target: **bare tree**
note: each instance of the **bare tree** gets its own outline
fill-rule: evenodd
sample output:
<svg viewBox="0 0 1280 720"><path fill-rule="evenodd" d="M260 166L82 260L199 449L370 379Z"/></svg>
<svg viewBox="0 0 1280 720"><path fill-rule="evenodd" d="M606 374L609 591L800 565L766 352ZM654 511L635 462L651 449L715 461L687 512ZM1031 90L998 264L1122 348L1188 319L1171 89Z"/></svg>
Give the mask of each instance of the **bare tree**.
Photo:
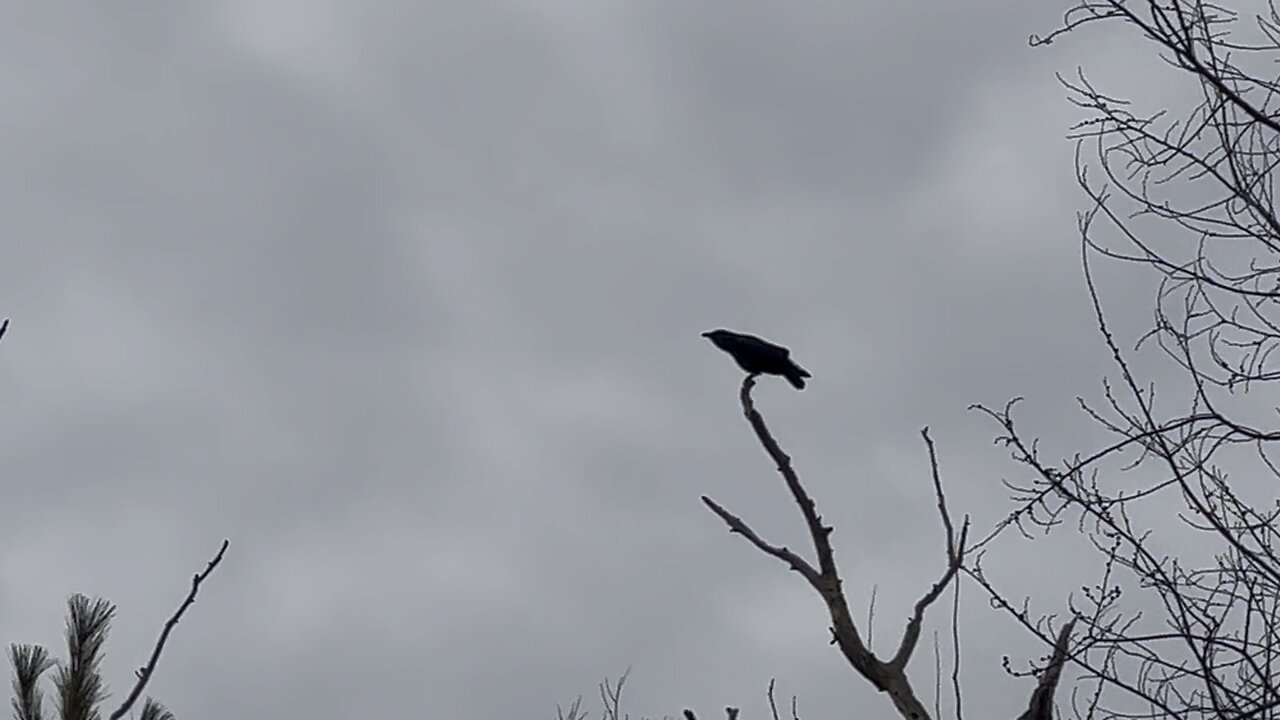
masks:
<svg viewBox="0 0 1280 720"><path fill-rule="evenodd" d="M831 542L832 527L824 524L813 497L807 492L789 457L775 439L754 404L751 394L757 375L747 375L739 392L743 411L758 440L774 462L806 524L817 565L790 548L770 543L746 522L706 495L701 500L726 523L732 533L741 535L759 551L778 560L800 575L822 599L828 611L833 644L837 646L854 671L879 691L886 694L900 716L909 720L926 720L932 717L906 670L919 642L926 612L959 577L972 550L969 546L970 521L966 515L958 529L948 507L933 442L926 427L922 434L929 455L932 483L945 540L943 569L938 580L925 590L907 613L907 624L892 656L878 657L865 641L850 610ZM1032 697L1020 720L1051 720L1053 698L1073 625L1067 622L1052 643L1053 652L1032 693ZM960 694L959 675L952 675L958 715ZM770 707L777 713L770 692Z"/></svg>
<svg viewBox="0 0 1280 720"><path fill-rule="evenodd" d="M10 658L14 674L12 704L15 720L44 720L46 716L39 681L46 672L53 670L59 718L63 720L99 720L98 706L108 696L99 670L104 645L116 607L107 601L76 594L68 602L67 631L67 659L61 662L54 659L45 648L37 645L10 645ZM110 720L119 720L133 708L155 671L170 634L196 599L200 586L220 564L230 543L225 540L216 554L201 571L193 575L188 594L164 626L146 663L137 670L134 684L124 700L109 715ZM151 697L146 697L140 713L141 720L174 720L173 714Z"/></svg>
<svg viewBox="0 0 1280 720"><path fill-rule="evenodd" d="M1273 458L1280 435L1274 391L1280 374L1280 219L1275 210L1274 171L1280 160L1280 129L1275 62L1280 59L1280 14L1269 1L1249 16L1218 4L1188 0L1085 0L1066 13L1062 26L1031 44L1044 45L1100 23L1124 26L1160 55L1169 71L1184 80L1189 99L1185 106L1144 111L1101 89L1081 71L1062 82L1087 117L1075 126L1077 180L1090 202L1079 223L1085 278L1100 332L1116 369L1096 404L1080 400L1081 407L1115 439L1056 462L1043 456L1033 436L1015 424L1014 405L984 411L999 422L1014 459L1030 471L1026 480L1010 485L1014 507L1006 522L982 542L966 571L1019 623L1049 643L1048 621L1008 596L982 571L981 550L998 534L1015 527L1028 538L1073 531L1096 556L1098 574L1070 606L1077 625L1066 652L1077 679L1071 701L1077 717L1274 718L1280 705L1280 535L1280 472ZM1098 276L1098 261L1129 264L1133 278L1150 277L1155 302L1149 327L1126 331Z"/></svg>

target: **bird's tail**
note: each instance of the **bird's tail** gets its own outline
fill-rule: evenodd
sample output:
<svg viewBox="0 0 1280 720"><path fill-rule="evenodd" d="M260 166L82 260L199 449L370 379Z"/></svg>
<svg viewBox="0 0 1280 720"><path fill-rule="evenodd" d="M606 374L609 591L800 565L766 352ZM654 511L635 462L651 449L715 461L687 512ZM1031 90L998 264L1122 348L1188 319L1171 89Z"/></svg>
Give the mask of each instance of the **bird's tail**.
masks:
<svg viewBox="0 0 1280 720"><path fill-rule="evenodd" d="M802 390L805 386L805 378L812 377L810 373L794 363L793 362L785 377L797 390Z"/></svg>

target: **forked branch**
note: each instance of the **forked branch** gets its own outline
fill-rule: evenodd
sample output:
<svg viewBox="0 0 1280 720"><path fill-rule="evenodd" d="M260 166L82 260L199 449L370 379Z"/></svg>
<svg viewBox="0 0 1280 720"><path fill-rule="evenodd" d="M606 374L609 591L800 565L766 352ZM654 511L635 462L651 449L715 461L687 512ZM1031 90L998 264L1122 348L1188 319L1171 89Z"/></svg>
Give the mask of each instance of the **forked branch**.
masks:
<svg viewBox="0 0 1280 720"><path fill-rule="evenodd" d="M919 699L906 674L906 668L917 645L926 611L957 578L965 559L970 519L965 517L958 532L948 510L939 473L935 449L927 430L922 433L929 451L937 505L946 534L946 567L940 579L915 603L897 650L891 659L884 660L876 656L863 639L855 623L843 590L830 539L832 528L824 524L813 500L801 483L789 457L781 448L755 407L751 395L756 376L750 374L743 382L740 398L745 416L763 447L773 460L804 519L817 557L817 567L791 549L767 542L744 521L708 497L702 496L703 502L726 523L732 533L740 534L759 550L780 560L802 575L824 600L830 617L833 641L855 670L879 691L888 693L899 714L909 720L927 720L931 717ZM1032 701L1032 707L1049 707L1065 655L1065 650L1055 653L1051 666L1042 677ZM1060 644L1064 649L1069 627L1061 637Z"/></svg>

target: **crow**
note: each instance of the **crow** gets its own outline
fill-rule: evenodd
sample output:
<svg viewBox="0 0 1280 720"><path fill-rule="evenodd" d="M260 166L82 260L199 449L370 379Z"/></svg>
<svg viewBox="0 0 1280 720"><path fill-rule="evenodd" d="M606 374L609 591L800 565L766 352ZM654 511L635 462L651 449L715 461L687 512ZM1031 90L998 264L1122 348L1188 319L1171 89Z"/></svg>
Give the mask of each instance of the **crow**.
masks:
<svg viewBox="0 0 1280 720"><path fill-rule="evenodd" d="M741 368L751 375L763 373L785 377L797 389L804 389L805 379L811 377L810 373L803 369L790 359L790 350L768 342L760 338L723 329L701 333L720 349L730 354Z"/></svg>

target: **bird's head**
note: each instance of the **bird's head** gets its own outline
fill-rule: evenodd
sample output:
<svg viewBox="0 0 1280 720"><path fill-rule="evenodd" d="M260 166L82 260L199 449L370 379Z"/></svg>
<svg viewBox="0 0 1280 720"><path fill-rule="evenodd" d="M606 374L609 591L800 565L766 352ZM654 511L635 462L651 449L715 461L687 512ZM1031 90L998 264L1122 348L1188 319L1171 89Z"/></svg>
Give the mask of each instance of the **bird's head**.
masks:
<svg viewBox="0 0 1280 720"><path fill-rule="evenodd" d="M717 347L727 351L728 345L732 342L732 338L736 335L732 332L725 329L716 329L702 333L703 337L707 338Z"/></svg>

